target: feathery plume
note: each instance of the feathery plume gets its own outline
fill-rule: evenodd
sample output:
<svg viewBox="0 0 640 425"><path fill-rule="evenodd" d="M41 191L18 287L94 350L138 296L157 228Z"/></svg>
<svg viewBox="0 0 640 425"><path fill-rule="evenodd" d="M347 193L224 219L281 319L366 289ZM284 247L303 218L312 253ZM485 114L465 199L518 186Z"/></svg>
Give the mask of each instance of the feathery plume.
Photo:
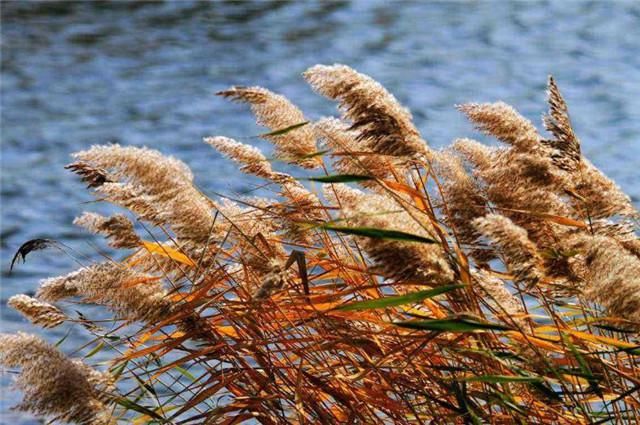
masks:
<svg viewBox="0 0 640 425"><path fill-rule="evenodd" d="M496 154L497 149L482 144L474 140L466 138L456 139L450 148L459 154L466 161L479 170L486 170L492 167L494 155Z"/></svg>
<svg viewBox="0 0 640 425"><path fill-rule="evenodd" d="M472 270L472 275L475 281L498 307L498 313L510 317L522 328L527 322L522 318L526 313L521 301L512 294L507 288L504 281L491 275L487 272L483 270Z"/></svg>
<svg viewBox="0 0 640 425"><path fill-rule="evenodd" d="M109 409L101 399L100 390L93 386L87 366L82 366L68 358L56 348L33 335L20 332L16 335L0 334L0 363L6 367L20 367L21 371L15 385L24 393L23 401L16 408L42 417L54 416L61 420L82 425L108 425L115 424Z"/></svg>
<svg viewBox="0 0 640 425"><path fill-rule="evenodd" d="M488 152L484 151L477 142L470 141L458 141L454 146L454 151L472 165L479 192L496 207L511 210L520 210L531 212L526 214L507 213L513 221L526 229L535 241L542 236L553 241L553 235L547 222L535 215L539 213L551 214L566 217L572 217L576 215L566 200L566 190L573 185L566 174L557 169L548 157L524 152L520 152L514 149L499 149Z"/></svg>
<svg viewBox="0 0 640 425"><path fill-rule="evenodd" d="M574 202L577 209L583 211L584 215L595 219L612 217L618 214L625 216L638 217L638 212L634 207L629 196L624 193L616 184L587 160L583 159L579 177L574 189L582 198Z"/></svg>
<svg viewBox="0 0 640 425"><path fill-rule="evenodd" d="M128 209L143 219L152 221L160 214L154 205L150 195L146 194L144 189L138 185L127 183L108 182L95 189L97 193L104 196L106 200L114 204Z"/></svg>
<svg viewBox="0 0 640 425"><path fill-rule="evenodd" d="M331 66L319 65L314 66L305 71L304 76L315 91L331 99L339 101L344 112L345 118L351 120L353 129L358 132L357 140L363 142L374 152L385 155L404 156L429 155L429 150L412 121L412 117L408 110L401 106L395 97L391 94L380 84L368 76L357 72L348 66L335 64Z"/></svg>
<svg viewBox="0 0 640 425"><path fill-rule="evenodd" d="M515 276L515 280L524 282L529 286L534 285L545 275L540 268L542 260L538 253L535 245L529 238L526 230L513 223L509 218L495 214L490 214L474 220L474 224L480 233L491 240L504 256L506 264L510 272Z"/></svg>
<svg viewBox="0 0 640 425"><path fill-rule="evenodd" d="M109 217L106 217L96 213L84 212L81 216L76 218L73 223L95 233L103 235L110 240L109 245L115 248L138 248L142 242L135 232L133 224L127 217L121 214L117 214Z"/></svg>
<svg viewBox="0 0 640 425"><path fill-rule="evenodd" d="M327 218L325 208L317 195L296 181L291 180L282 184L281 194L287 201L274 206L273 210L278 214L278 220L282 222L282 228L284 237L302 243L311 243L311 234L306 226L310 223L318 223L323 221Z"/></svg>
<svg viewBox="0 0 640 425"><path fill-rule="evenodd" d="M192 241L196 243L205 243L209 238L213 223L212 203L193 186L193 175L184 163L172 157L165 157L156 151L145 148L123 147L116 145L94 146L89 150L76 153L74 157L93 166L105 169L122 182L102 184L97 190L108 195L110 201L131 209L143 218L157 225L168 224L179 239Z"/></svg>
<svg viewBox="0 0 640 425"><path fill-rule="evenodd" d="M78 289L75 283L77 280L82 278L83 272L86 269L79 269L64 276L49 278L42 280L36 294L36 298L49 302L53 302L68 298L74 297L79 295Z"/></svg>
<svg viewBox="0 0 640 425"><path fill-rule="evenodd" d="M337 183L335 184L325 185L323 188L323 195L327 200L337 207L341 209L343 204L349 205L353 205L357 204L358 200L365 196L365 192L342 183Z"/></svg>
<svg viewBox="0 0 640 425"><path fill-rule="evenodd" d="M371 151L367 146L359 146L357 138L359 133L354 130L345 122L335 118L323 118L314 124L314 128L319 137L338 159L333 164L334 168L342 174L367 175L383 180L391 177L394 168L401 169L403 165L393 161L393 157L383 156ZM378 187L377 182L363 181L363 187Z"/></svg>
<svg viewBox="0 0 640 425"><path fill-rule="evenodd" d="M441 180L442 193L444 197L443 201L448 213L445 216L445 220L450 227L454 228L459 241L464 244L473 244L480 236L476 228L472 223L474 219L484 215L486 202L476 181L466 173L461 160L450 152L438 152L434 162L438 169ZM487 261L490 256L488 250L472 250L472 255L480 261Z"/></svg>
<svg viewBox="0 0 640 425"><path fill-rule="evenodd" d="M514 108L503 102L498 102L494 103L469 103L458 106L458 109L462 112L475 124L477 129L487 134L495 137L499 140L512 146L523 152L533 151L539 145L540 137L534 125L528 120L519 114Z"/></svg>
<svg viewBox="0 0 640 425"><path fill-rule="evenodd" d="M171 305L158 278L140 273L113 262L105 262L82 268L67 275L43 280L35 295L43 300L52 302L74 296L80 296L86 301L106 306L122 319L138 320L152 323L160 320L170 311Z"/></svg>
<svg viewBox="0 0 640 425"><path fill-rule="evenodd" d="M408 281L412 283L433 286L450 283L454 280L454 275L441 246L437 243L421 243L365 237L356 237L359 243L375 263L375 267L385 276L399 280ZM366 227L389 230L395 230L421 237L433 239L433 235L428 233L423 226L430 228L430 223L419 224L392 199L382 195L366 194L358 195L358 192L340 190L338 184L334 186L338 186L337 193L346 193L339 200L345 218L349 224L358 227Z"/></svg>
<svg viewBox="0 0 640 425"><path fill-rule="evenodd" d="M99 371L88 365L79 359L71 359L72 362L79 368L85 372L88 381L90 385L99 391L98 398L105 402L109 401L112 397L111 395L116 389L116 379L109 371Z"/></svg>
<svg viewBox="0 0 640 425"><path fill-rule="evenodd" d="M240 170L245 173L250 174L269 180L280 180L289 176L283 174L277 173L273 171L271 165L267 159L258 148L238 142L230 138L220 136L216 137L208 137L203 140L224 155L240 165Z"/></svg>
<svg viewBox="0 0 640 425"><path fill-rule="evenodd" d="M451 148L472 167L471 171L477 190L476 196L482 195L487 201L500 208L529 211L532 214L508 214L515 223L525 228L533 239L542 236L553 239L553 232L550 233L549 224L536 217L536 213L545 213L565 217L577 216L566 202L566 190L573 185L566 174L558 171L549 158L539 155L508 148L491 148L469 139L457 139ZM458 209L452 208L454 215L464 208L461 204Z"/></svg>
<svg viewBox="0 0 640 425"><path fill-rule="evenodd" d="M134 179L149 185L153 184L155 179L165 174L169 174L164 178L173 178L178 182L193 180L193 175L187 165L181 161L171 156L165 156L158 151L142 147L123 147L118 144L94 145L88 150L74 153L73 157L87 164L105 170L109 176L119 179ZM150 165L156 165L150 169Z"/></svg>
<svg viewBox="0 0 640 425"><path fill-rule="evenodd" d="M269 128L275 133L307 122L302 111L283 96L272 92L262 87L244 87L236 86L216 94L233 100L250 104L259 124ZM305 168L314 168L321 165L317 158L307 158L317 152L315 137L313 132L309 125L303 125L279 134L264 136L276 146L278 157L299 165Z"/></svg>
<svg viewBox="0 0 640 425"><path fill-rule="evenodd" d="M640 258L640 240L635 232L635 226L631 221L627 220L619 222L615 222L605 219L600 219L591 221L591 228L594 234L602 236L607 236L614 239L630 252Z"/></svg>
<svg viewBox="0 0 640 425"><path fill-rule="evenodd" d="M307 214L314 219L319 219L322 215L323 206L316 194L305 187L305 186L294 180L282 182L281 195L290 201L290 202L299 212Z"/></svg>
<svg viewBox="0 0 640 425"><path fill-rule="evenodd" d="M257 148L237 142L224 136L204 139L206 143L210 144L227 156L240 164L242 171L277 182L282 186L281 195L290 201L290 205L282 205L282 209L275 205L270 205L268 209L279 213L278 219L284 222L286 234L294 239L305 239L299 225L301 222L321 219L322 207L317 197L302 185L287 174L274 172L269 162Z"/></svg>
<svg viewBox="0 0 640 425"><path fill-rule="evenodd" d="M567 188L572 187L573 183L564 172L559 172L550 159L544 156L526 153L520 153L513 150L499 151L494 154L493 162L492 166L485 170L478 173L483 178L491 185L505 189L512 186L517 182L517 186L526 188L535 187L543 190L547 190L551 193L562 193Z"/></svg>
<svg viewBox="0 0 640 425"><path fill-rule="evenodd" d="M550 140L542 140L542 143L552 149L551 158L556 166L566 171L573 172L577 170L580 165L581 155L580 142L573 130L566 103L559 90L553 77L549 75L547 94L548 92L549 113L543 116L543 122L546 129L553 134L554 139Z"/></svg>
<svg viewBox="0 0 640 425"><path fill-rule="evenodd" d="M94 167L82 161L78 161L66 166L65 168L80 176L83 182L87 183L87 188L96 188L105 183L112 182L106 171L102 169Z"/></svg>
<svg viewBox="0 0 640 425"><path fill-rule="evenodd" d="M19 312L33 323L41 326L45 328L51 328L61 325L68 317L59 309L55 306L23 294L19 294L9 298L7 304L14 309Z"/></svg>
<svg viewBox="0 0 640 425"><path fill-rule="evenodd" d="M617 242L611 238L603 236L594 236L588 240L584 248L587 274L584 291L585 295L589 300L598 302L605 307L610 315L621 317L640 324L640 259L628 252Z"/></svg>

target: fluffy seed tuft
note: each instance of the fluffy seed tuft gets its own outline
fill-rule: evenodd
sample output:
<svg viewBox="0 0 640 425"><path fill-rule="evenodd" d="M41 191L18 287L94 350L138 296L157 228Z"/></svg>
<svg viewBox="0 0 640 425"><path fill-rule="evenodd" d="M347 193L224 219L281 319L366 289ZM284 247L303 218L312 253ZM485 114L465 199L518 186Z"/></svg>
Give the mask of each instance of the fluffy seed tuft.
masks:
<svg viewBox="0 0 640 425"><path fill-rule="evenodd" d="M8 305L19 312L33 323L41 326L45 328L51 328L61 325L68 317L59 309L53 305L23 294L20 294L10 297L7 303Z"/></svg>

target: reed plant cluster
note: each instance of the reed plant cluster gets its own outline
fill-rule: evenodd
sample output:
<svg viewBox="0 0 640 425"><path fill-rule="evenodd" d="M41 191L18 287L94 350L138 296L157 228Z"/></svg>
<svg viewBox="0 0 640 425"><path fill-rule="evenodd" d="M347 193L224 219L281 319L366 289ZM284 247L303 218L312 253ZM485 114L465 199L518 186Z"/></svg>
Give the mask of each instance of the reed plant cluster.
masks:
<svg viewBox="0 0 640 425"><path fill-rule="evenodd" d="M553 424L640 423L640 240L637 235L639 215L628 196L584 157L564 99L552 77L548 82L548 112L543 116L544 134L506 103L461 104L458 108L480 131L498 139L494 147L463 137L444 149L432 149L413 123L411 114L381 84L345 65L317 65L303 73L314 91L338 103L340 116L311 121L287 98L260 87L233 87L218 94L249 106L275 149L271 159L255 147L224 136L208 137L203 141L236 164L242 172L264 179L263 197L208 195L195 186L190 168L179 160L146 148L105 145L78 152L69 168L80 176L100 202L110 202L129 212L106 217L90 211L79 216L74 223L103 236L120 254L42 282L35 296L13 296L8 304L38 325L53 327L72 321L93 335L90 343L74 352L85 358L73 360L32 334L0 336L0 363L16 374L25 400L17 408L54 419L82 424L141 423L191 424L284 423ZM111 313L111 320L99 321L75 312L80 304L98 304ZM280 161L300 167L296 177L274 169ZM107 362L93 361L98 351Z"/></svg>

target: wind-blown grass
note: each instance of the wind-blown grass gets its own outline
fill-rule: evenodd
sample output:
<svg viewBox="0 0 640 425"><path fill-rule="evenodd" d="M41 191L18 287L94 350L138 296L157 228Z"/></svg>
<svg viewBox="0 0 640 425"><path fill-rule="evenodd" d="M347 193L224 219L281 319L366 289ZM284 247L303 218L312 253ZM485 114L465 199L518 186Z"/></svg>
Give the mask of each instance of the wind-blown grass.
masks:
<svg viewBox="0 0 640 425"><path fill-rule="evenodd" d="M553 78L549 80L549 113L544 118L547 137L509 105L500 102L458 106L478 128L503 143L496 148L461 138L442 151L430 148L412 122L411 114L380 84L344 65L314 66L303 74L317 92L337 101L343 116L311 122L289 99L260 87L234 87L219 94L249 104L280 159L323 174L296 177L274 170L274 165L257 148L220 136L204 139L245 172L264 179L271 198L209 197L196 187L187 164L151 149L105 145L77 153L70 167L98 197L130 212L109 217L84 212L75 223L108 238L110 245L123 251L118 256L42 282L35 297L17 296L8 303L35 323L48 327L74 321L94 336L93 342L75 353L85 352L85 363L101 350L110 356L109 364L91 365L70 359L33 335L1 336L0 364L21 370L20 386L26 400L18 407L40 415L83 424L134 423L481 423L637 423L640 419L640 338L640 240L636 234L638 214L628 196L581 155L580 142L572 128L566 104ZM65 301L103 305L112 315L112 322L93 321ZM20 256L53 244L25 243ZM318 193L301 183L310 180L323 189Z"/></svg>

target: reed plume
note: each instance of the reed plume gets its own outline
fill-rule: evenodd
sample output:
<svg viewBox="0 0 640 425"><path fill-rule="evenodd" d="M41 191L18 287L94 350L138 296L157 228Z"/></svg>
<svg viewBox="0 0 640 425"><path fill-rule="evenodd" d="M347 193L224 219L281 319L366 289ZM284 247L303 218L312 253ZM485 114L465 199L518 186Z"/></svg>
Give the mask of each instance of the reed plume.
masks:
<svg viewBox="0 0 640 425"><path fill-rule="evenodd" d="M500 253L505 256L505 260L510 272L514 274L515 280L523 282L530 286L535 284L544 276L544 272L540 268L542 260L538 253L535 245L528 237L526 230L516 225L506 217L494 214L491 214L474 220L474 224L482 234L490 239L492 244L499 249Z"/></svg>
<svg viewBox="0 0 640 425"><path fill-rule="evenodd" d="M431 243L420 243L374 238L361 238L360 244L374 262L373 269L379 269L383 275L401 281L413 282L414 284L435 285L451 283L454 277L444 252L437 242ZM386 229L403 232L430 240L434 237L434 232L428 221L418 223L410 216L393 200L381 195L365 194L350 194L340 198L344 215L350 225L360 227Z"/></svg>
<svg viewBox="0 0 640 425"><path fill-rule="evenodd" d="M358 142L359 133L355 130L350 128L350 125L336 118L325 118L314 123L314 127L319 137L331 151L335 153L336 158L333 164L334 169L342 174L365 175L384 180L392 177L395 167L402 168L399 164L390 157L377 154L367 147ZM372 189L376 188L378 184L365 182L362 185Z"/></svg>
<svg viewBox="0 0 640 425"><path fill-rule="evenodd" d="M174 231L179 239L196 243L204 243L209 239L214 223L211 203L193 185L193 176L186 164L172 157L165 157L156 151L144 148L124 147L115 144L106 146L95 146L86 151L79 152L74 155L77 160L91 166L107 170L114 179L119 179L118 183L103 184L98 189L113 201L131 210L142 218L158 225L167 225Z"/></svg>
<svg viewBox="0 0 640 425"><path fill-rule="evenodd" d="M103 402L104 396L94 385L96 372L89 372L89 368L68 358L57 349L35 336L20 332L15 335L0 334L0 364L6 367L20 367L21 371L15 385L24 393L23 401L15 408L42 416L53 417L63 421L85 425L99 425L116 424L115 419L111 415L111 409Z"/></svg>
<svg viewBox="0 0 640 425"><path fill-rule="evenodd" d="M512 294L503 280L493 276L484 270L478 270L473 272L474 282L481 287L488 297L489 302L495 305L497 310L500 315L504 315L510 319L515 321L521 327L526 326L526 321L524 318L526 312L521 301Z"/></svg>
<svg viewBox="0 0 640 425"><path fill-rule="evenodd" d="M81 297L87 302L104 305L108 307L120 318L153 322L158 320L168 313L170 305L158 277L146 275L134 271L114 262L104 262L83 268L64 276L46 279L42 281L36 295L40 299L51 302L77 296Z"/></svg>
<svg viewBox="0 0 640 425"><path fill-rule="evenodd" d="M460 105L458 109L466 115L470 121L474 123L478 129L487 134L495 137L499 140L512 146L523 152L527 152L535 149L539 145L540 137L534 125L528 120L519 114L515 109L503 102L497 102L495 103L484 103L482 104L472 103Z"/></svg>
<svg viewBox="0 0 640 425"><path fill-rule="evenodd" d="M19 294L9 298L7 304L27 318L33 323L41 326L45 328L51 328L61 325L68 317L58 308L53 305L23 294Z"/></svg>
<svg viewBox="0 0 640 425"><path fill-rule="evenodd" d="M548 92L549 113L543 117L543 122L546 129L553 134L554 139L546 140L542 140L542 143L553 149L551 156L556 166L569 172L574 172L579 169L581 158L581 151L580 142L573 130L568 111L568 107L561 93L552 76L549 76L548 83Z"/></svg>
<svg viewBox="0 0 640 425"><path fill-rule="evenodd" d="M293 104L285 97L261 87L231 87L230 89L219 92L217 94L235 101L249 103L257 119L258 124L268 127L274 134L262 136L271 141L276 147L278 157L306 168L314 168L319 165L318 158L311 157L316 153L316 141L315 136L311 128L304 124L308 122L301 110ZM278 133L287 129L292 129L284 133Z"/></svg>
<svg viewBox="0 0 640 425"><path fill-rule="evenodd" d="M132 222L125 216L121 214L117 214L110 217L105 217L95 213L85 212L74 220L75 224L95 233L104 235L108 239L110 239L109 245L115 248L135 248L140 246L141 240L136 233Z"/></svg>
<svg viewBox="0 0 640 425"><path fill-rule="evenodd" d="M575 202L576 209L582 213L584 217L599 218L605 218L620 215L636 218L638 217L638 212L634 207L629 196L624 193L618 186L587 160L583 158L581 164L580 174L574 190L579 194L579 198Z"/></svg>
<svg viewBox="0 0 640 425"><path fill-rule="evenodd" d="M358 132L357 140L375 152L382 155L403 156L428 155L429 151L412 121L412 117L409 111L400 105L396 98L391 94L380 84L371 78L344 65L327 66L323 65L317 65L308 69L304 74L305 78L317 92L331 99L339 101L345 118L351 121L351 128Z"/></svg>
<svg viewBox="0 0 640 425"><path fill-rule="evenodd" d="M477 228L473 224L473 220L485 215L487 201L478 182L466 172L462 159L449 152L442 152L437 155L435 163L438 168L439 173L442 177L442 191L443 201L447 208L448 212L445 216L448 226L455 231L455 235L462 244L469 245L474 244L480 236ZM481 261L491 259L488 251L482 252L476 249L473 254L475 258Z"/></svg>
<svg viewBox="0 0 640 425"><path fill-rule="evenodd" d="M81 161L80 161L69 164L69 165L65 167L81 177L81 180L87 184L87 188L96 188L101 186L105 183L111 182L110 178L105 170L94 167Z"/></svg>
<svg viewBox="0 0 640 425"><path fill-rule="evenodd" d="M640 323L640 259L627 251L618 243L614 239L602 236L597 236L588 239L585 244L586 282L584 293L587 298L604 306L611 315L623 318L636 323Z"/></svg>
<svg viewBox="0 0 640 425"><path fill-rule="evenodd" d="M279 176L272 169L271 165L261 151L255 147L240 143L232 139L225 137L210 137L204 139L205 143L209 144L221 153L240 165L240 170L248 174L270 180L277 179Z"/></svg>
<svg viewBox="0 0 640 425"><path fill-rule="evenodd" d="M466 138L456 139L451 146L452 151L453 151L460 155L461 159L471 164L474 174L478 175L478 173L490 169L496 154L500 152L498 149L482 144L474 140Z"/></svg>

